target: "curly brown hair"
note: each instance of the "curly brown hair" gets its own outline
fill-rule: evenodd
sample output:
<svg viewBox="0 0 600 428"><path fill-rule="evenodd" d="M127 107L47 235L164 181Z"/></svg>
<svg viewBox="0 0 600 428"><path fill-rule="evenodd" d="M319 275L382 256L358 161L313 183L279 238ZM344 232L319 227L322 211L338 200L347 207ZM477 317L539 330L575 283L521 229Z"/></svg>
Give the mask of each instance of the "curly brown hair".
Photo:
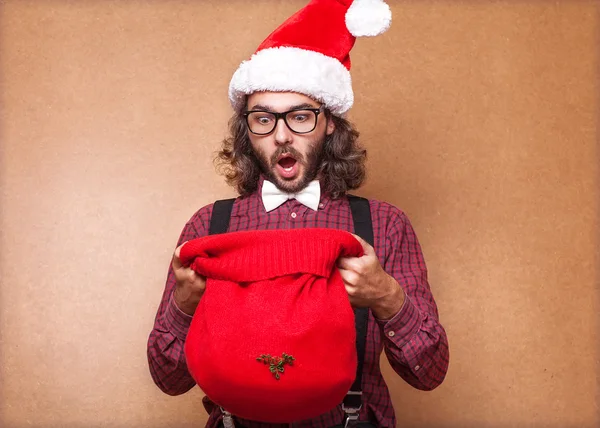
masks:
<svg viewBox="0 0 600 428"><path fill-rule="evenodd" d="M365 178L365 171L366 151L358 142L359 133L350 122L345 119L332 115L326 110L326 117L335 123L335 131L325 139L321 161L318 173L323 191L335 199L342 197L347 191L359 188ZM250 142L244 116L240 113L236 112L229 121L229 129L230 135L222 141L222 147L215 158L215 163L220 174L224 175L228 184L234 187L242 197L257 191L261 171L259 161L254 152Z"/></svg>

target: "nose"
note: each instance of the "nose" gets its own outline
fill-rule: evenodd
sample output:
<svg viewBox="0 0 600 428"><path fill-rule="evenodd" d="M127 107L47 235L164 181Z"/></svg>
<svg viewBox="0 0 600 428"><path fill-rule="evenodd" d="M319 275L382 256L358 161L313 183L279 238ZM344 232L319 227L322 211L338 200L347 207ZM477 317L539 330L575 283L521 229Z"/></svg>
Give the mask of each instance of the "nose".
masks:
<svg viewBox="0 0 600 428"><path fill-rule="evenodd" d="M292 133L287 126L282 117L277 122L276 127L274 132L275 142L278 145L282 145L289 144L292 139Z"/></svg>

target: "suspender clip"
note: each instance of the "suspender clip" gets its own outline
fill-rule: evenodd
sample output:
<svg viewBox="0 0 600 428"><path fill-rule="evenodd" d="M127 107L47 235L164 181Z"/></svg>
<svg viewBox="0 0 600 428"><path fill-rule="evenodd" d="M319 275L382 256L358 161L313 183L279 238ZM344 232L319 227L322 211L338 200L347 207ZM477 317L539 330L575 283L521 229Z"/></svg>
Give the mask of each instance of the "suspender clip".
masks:
<svg viewBox="0 0 600 428"><path fill-rule="evenodd" d="M220 407L221 411L223 415L223 420L222 418L224 428L235 428L235 424L232 417L231 413L223 409L223 407Z"/></svg>
<svg viewBox="0 0 600 428"><path fill-rule="evenodd" d="M345 419L344 428L348 428L354 424L354 422L358 421L360 411L362 407L362 391L349 391L346 396L346 398L342 404L342 409L345 414ZM348 403L348 405L345 404Z"/></svg>

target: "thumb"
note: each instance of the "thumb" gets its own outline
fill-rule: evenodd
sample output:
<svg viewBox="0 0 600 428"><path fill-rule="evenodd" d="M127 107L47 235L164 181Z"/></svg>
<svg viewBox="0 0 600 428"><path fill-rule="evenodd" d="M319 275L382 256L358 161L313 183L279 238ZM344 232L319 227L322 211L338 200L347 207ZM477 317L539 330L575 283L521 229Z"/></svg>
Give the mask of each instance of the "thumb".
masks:
<svg viewBox="0 0 600 428"><path fill-rule="evenodd" d="M367 242L362 238L356 234L352 234L357 240L361 245L363 249L364 255L370 255L375 254L374 248Z"/></svg>
<svg viewBox="0 0 600 428"><path fill-rule="evenodd" d="M176 248L173 255L172 264L174 270L180 269L184 266L183 265L180 259L180 254L181 248L189 241L185 241L185 242Z"/></svg>

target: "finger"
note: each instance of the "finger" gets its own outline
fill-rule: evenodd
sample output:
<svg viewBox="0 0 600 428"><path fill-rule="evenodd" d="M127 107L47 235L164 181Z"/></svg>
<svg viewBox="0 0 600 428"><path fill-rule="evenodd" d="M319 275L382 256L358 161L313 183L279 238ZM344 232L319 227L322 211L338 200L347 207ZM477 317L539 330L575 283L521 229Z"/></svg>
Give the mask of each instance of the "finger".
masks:
<svg viewBox="0 0 600 428"><path fill-rule="evenodd" d="M358 291L357 287L346 285L346 291L350 299L351 298L356 298L357 293Z"/></svg>
<svg viewBox="0 0 600 428"><path fill-rule="evenodd" d="M192 269L190 268L186 268L186 273L188 280L192 283L193 283L197 282L200 278L198 274Z"/></svg>
<svg viewBox="0 0 600 428"><path fill-rule="evenodd" d="M337 261L337 267L341 269L352 270L352 269L354 265L354 260L352 260L357 258L351 257L340 257Z"/></svg>
<svg viewBox="0 0 600 428"><path fill-rule="evenodd" d="M341 267L346 270L354 272L358 276L363 276L368 274L370 270L373 263L378 263L376 256L366 254L358 258L354 257L342 259ZM340 267L339 263L337 267Z"/></svg>
<svg viewBox="0 0 600 428"><path fill-rule="evenodd" d="M347 289L349 287L354 287L358 284L360 279L358 274L352 270L340 269L339 272L342 279Z"/></svg>
<svg viewBox="0 0 600 428"><path fill-rule="evenodd" d="M351 257L349 258L343 258L339 259L342 265L338 264L338 267L342 267L341 268L346 270L360 273L361 272L363 268L362 267L364 263L361 259L362 258Z"/></svg>
<svg viewBox="0 0 600 428"><path fill-rule="evenodd" d="M187 242L186 240L185 242L176 248L173 255L172 264L174 270L181 269L183 266L180 259L180 253L181 249Z"/></svg>
<svg viewBox="0 0 600 428"><path fill-rule="evenodd" d="M172 269L176 271L182 268L182 265L180 260L177 254L173 254L172 263Z"/></svg>

